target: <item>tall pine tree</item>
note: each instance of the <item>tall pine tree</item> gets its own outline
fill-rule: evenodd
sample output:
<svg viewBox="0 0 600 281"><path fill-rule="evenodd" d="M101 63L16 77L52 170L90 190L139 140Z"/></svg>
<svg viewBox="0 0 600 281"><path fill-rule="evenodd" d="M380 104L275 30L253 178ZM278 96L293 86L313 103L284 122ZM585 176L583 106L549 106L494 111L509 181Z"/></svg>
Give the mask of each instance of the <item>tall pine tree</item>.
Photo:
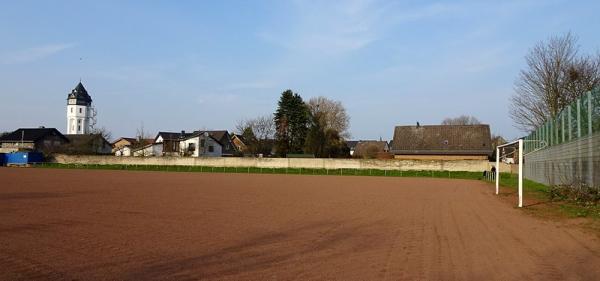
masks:
<svg viewBox="0 0 600 281"><path fill-rule="evenodd" d="M307 135L310 118L308 108L302 99L301 96L288 89L282 93L278 103L278 107L274 115L274 120L276 128L276 151L281 157L291 153L302 153Z"/></svg>

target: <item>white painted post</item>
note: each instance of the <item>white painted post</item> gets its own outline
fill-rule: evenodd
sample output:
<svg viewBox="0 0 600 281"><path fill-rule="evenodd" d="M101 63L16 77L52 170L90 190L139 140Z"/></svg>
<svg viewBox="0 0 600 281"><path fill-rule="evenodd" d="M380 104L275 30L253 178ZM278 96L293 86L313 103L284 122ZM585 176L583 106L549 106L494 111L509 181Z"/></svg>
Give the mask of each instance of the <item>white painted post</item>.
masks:
<svg viewBox="0 0 600 281"><path fill-rule="evenodd" d="M519 200L518 207L522 207L523 205L523 153L523 140L519 139L518 143L519 155L519 167L518 182L518 186Z"/></svg>
<svg viewBox="0 0 600 281"><path fill-rule="evenodd" d="M499 186L500 170L500 166L499 161L500 157L499 152L500 154L500 150L497 146L496 151L496 196L499 192Z"/></svg>

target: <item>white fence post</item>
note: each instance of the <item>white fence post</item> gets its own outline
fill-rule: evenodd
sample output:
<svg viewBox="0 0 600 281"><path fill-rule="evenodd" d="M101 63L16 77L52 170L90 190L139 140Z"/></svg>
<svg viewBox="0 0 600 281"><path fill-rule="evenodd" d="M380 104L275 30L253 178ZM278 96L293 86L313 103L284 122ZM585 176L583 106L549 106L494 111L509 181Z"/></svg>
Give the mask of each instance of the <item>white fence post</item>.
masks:
<svg viewBox="0 0 600 281"><path fill-rule="evenodd" d="M495 177L496 185L496 196L499 192L499 188L500 170L500 164L499 160L500 156L500 150L497 146L496 151L496 173Z"/></svg>
<svg viewBox="0 0 600 281"><path fill-rule="evenodd" d="M523 139L519 139L518 143L519 155L519 167L518 184L519 202L518 207L522 207L523 205L523 154L524 154L523 147Z"/></svg>

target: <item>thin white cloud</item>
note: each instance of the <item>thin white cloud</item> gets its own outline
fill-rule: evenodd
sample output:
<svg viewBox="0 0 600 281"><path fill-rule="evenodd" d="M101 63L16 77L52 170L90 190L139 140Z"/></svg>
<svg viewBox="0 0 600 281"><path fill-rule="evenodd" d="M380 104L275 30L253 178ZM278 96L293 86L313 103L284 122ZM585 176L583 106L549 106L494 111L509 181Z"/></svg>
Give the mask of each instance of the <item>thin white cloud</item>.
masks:
<svg viewBox="0 0 600 281"><path fill-rule="evenodd" d="M65 50L71 48L76 45L72 43L61 43L59 44L50 44L34 47L29 48L6 53L0 54L0 64L18 64L31 62L39 60L48 57Z"/></svg>
<svg viewBox="0 0 600 281"><path fill-rule="evenodd" d="M404 23L417 21L431 18L457 11L459 7L453 5L441 3L434 3L422 6L408 7L393 3L371 0L356 0L352 1L294 1L294 15L287 18L281 25L272 27L268 30L264 30L258 33L258 37L266 41L295 52L308 52L313 53L317 52L325 56L343 54L365 48L382 37L391 28Z"/></svg>
<svg viewBox="0 0 600 281"><path fill-rule="evenodd" d="M270 30L260 32L258 36L267 41L293 51L322 52L327 55L337 54L360 49L366 46L377 38L377 27L382 11L372 1L359 0L346 2L323 2L319 3L306 1L296 1L294 7L295 16L291 18L285 26L277 26Z"/></svg>

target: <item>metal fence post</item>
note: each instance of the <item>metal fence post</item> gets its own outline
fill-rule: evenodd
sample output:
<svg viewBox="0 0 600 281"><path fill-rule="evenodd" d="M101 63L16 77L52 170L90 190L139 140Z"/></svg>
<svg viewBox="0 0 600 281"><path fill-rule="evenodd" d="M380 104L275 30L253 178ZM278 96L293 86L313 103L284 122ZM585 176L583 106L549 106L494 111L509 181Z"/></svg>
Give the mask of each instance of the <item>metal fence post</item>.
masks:
<svg viewBox="0 0 600 281"><path fill-rule="evenodd" d="M587 92L588 108L588 129L587 127L588 132L587 137L588 135L588 184L591 186L595 186L594 178L593 145L592 139L593 121L600 122L600 120L592 120L592 113L593 107L592 108L593 101L593 97L591 91Z"/></svg>

